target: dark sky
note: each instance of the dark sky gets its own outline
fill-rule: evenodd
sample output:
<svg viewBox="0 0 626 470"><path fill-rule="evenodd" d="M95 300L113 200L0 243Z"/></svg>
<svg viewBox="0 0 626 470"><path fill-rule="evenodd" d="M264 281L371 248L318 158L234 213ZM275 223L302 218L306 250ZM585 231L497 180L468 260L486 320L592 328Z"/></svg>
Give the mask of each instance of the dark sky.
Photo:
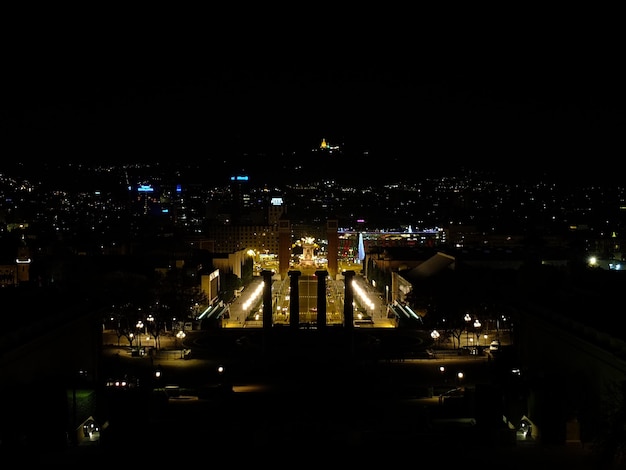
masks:
<svg viewBox="0 0 626 470"><path fill-rule="evenodd" d="M458 167L499 168L514 172L534 172L539 167L588 174L612 173L611 166L623 155L624 107L621 32L598 20L516 22L506 16L498 21L447 22L440 17L435 28L426 18L396 26L389 22L358 24L360 28L314 27L301 31L297 23L284 30L277 23L251 30L218 29L215 21L202 27L162 22L147 26L129 22L67 22L23 29L6 43L2 121L3 160L126 161L194 160L208 158L238 159L243 153L282 152L317 146L323 137L359 156L366 150L377 164L391 162L431 169Z"/></svg>

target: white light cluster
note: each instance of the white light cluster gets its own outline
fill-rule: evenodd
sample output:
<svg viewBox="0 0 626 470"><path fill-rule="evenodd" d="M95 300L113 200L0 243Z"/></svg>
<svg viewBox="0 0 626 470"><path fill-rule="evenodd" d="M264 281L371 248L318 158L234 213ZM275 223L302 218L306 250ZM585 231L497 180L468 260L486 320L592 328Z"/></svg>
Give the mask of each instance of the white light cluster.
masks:
<svg viewBox="0 0 626 470"><path fill-rule="evenodd" d="M245 310L249 309L251 305L255 305L262 293L264 288L265 282L261 282L257 287L250 295L250 296L243 304L243 309Z"/></svg>
<svg viewBox="0 0 626 470"><path fill-rule="evenodd" d="M354 279L353 279L352 284L354 290L358 296L360 301L363 305L367 306L368 309L373 310L375 305L374 304L367 294L367 292L362 289L357 283Z"/></svg>

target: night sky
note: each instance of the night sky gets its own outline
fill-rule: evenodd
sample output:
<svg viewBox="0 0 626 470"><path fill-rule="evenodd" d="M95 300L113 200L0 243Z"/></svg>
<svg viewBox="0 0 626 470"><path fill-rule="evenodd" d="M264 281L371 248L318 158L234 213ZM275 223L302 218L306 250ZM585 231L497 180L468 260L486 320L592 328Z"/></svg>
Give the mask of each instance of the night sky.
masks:
<svg viewBox="0 0 626 470"><path fill-rule="evenodd" d="M460 14L451 22L440 16L435 23L424 17L397 26L384 17L379 24L354 22L348 31L330 21L301 29L297 23L285 28L278 22L250 28L216 30L220 21L207 22L203 29L180 22L97 21L91 17L75 22L25 24L5 45L2 127L3 161L91 161L114 162L220 159L237 160L243 155L282 154L318 146L322 138L342 146L356 163L368 154L374 165L407 165L431 172L456 168L496 168L504 172L534 174L539 168L578 176L602 178L617 171L610 168L623 154L624 88L619 31L604 23L613 16L608 12L581 25L581 18L530 16L530 22L504 15L499 20L465 21Z"/></svg>

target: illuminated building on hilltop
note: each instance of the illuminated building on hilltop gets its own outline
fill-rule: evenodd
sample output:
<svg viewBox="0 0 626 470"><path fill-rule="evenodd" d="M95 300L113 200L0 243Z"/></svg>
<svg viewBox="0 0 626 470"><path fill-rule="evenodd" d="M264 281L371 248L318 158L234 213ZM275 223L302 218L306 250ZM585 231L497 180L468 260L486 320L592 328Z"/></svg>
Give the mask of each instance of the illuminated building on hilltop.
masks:
<svg viewBox="0 0 626 470"><path fill-rule="evenodd" d="M322 151L330 152L337 151L341 148L337 145L331 145L327 142L325 138L322 138L322 140L319 149Z"/></svg>

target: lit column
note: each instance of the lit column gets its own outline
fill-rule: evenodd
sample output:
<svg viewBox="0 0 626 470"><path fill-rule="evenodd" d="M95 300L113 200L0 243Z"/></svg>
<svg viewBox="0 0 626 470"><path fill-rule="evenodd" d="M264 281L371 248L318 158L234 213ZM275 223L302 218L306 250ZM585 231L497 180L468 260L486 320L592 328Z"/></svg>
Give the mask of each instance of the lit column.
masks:
<svg viewBox="0 0 626 470"><path fill-rule="evenodd" d="M289 324L292 329L299 329L299 315L300 311L299 300L299 278L301 275L301 271L292 270L287 273L290 277L290 300L289 307L290 315Z"/></svg>

